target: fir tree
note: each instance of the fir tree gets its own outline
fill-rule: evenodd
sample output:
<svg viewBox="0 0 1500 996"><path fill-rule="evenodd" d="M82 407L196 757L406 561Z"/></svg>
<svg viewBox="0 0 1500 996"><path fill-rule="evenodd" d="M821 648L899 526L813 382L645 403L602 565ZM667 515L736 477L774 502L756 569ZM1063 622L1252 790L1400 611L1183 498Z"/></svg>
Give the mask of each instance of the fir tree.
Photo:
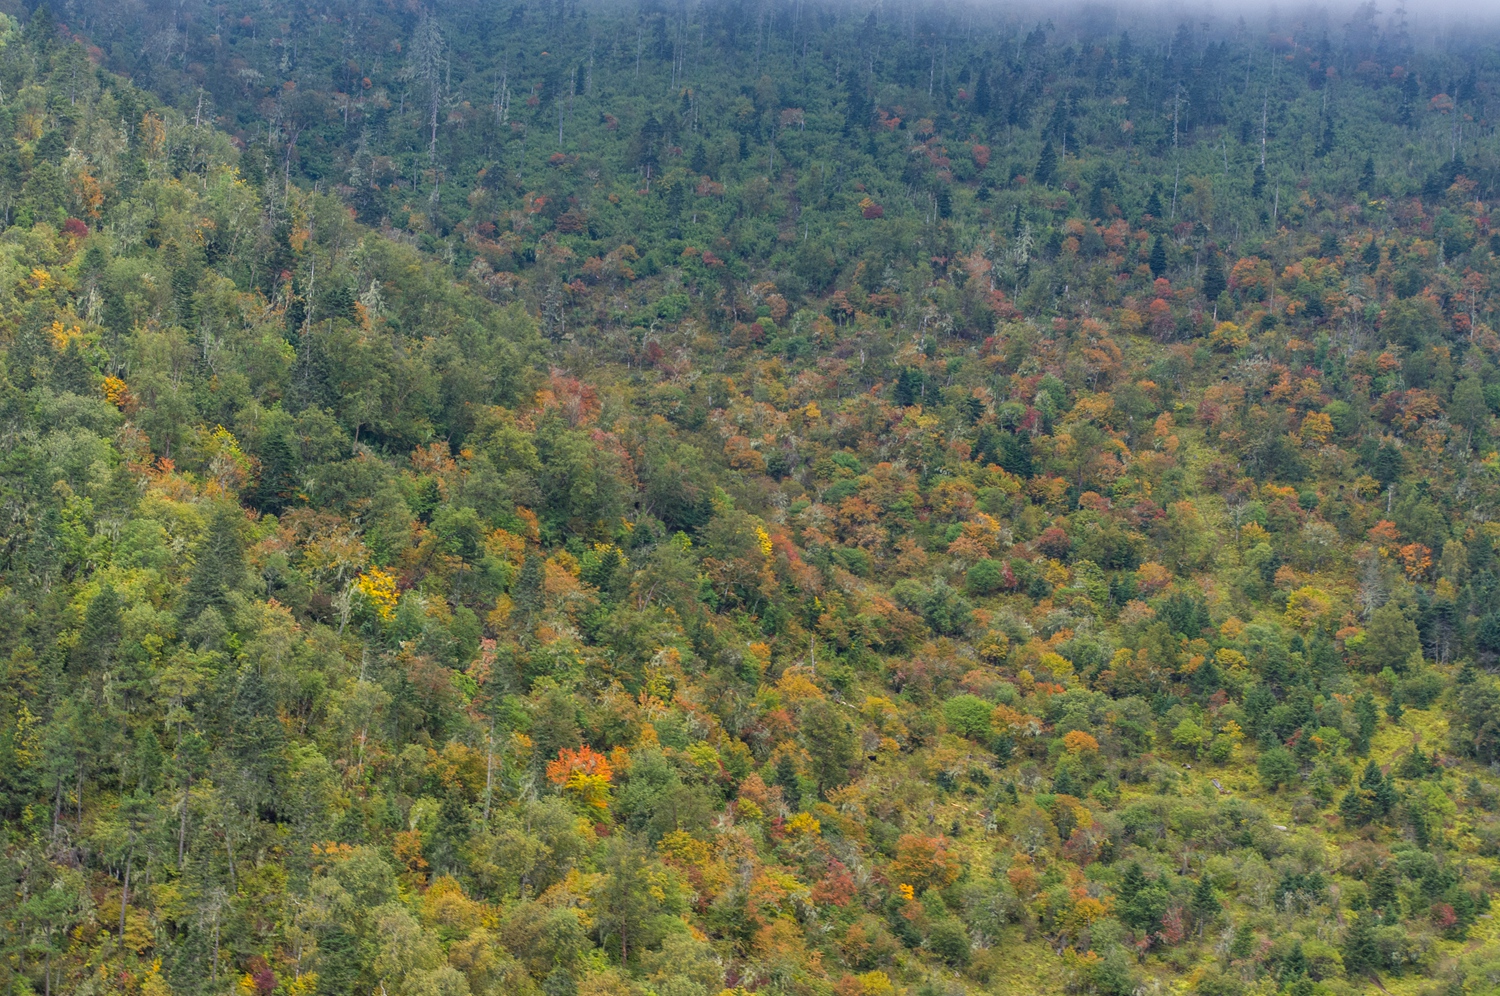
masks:
<svg viewBox="0 0 1500 996"><path fill-rule="evenodd" d="M1210 248L1204 271L1203 284L1203 292L1206 299L1211 302L1216 301L1227 287L1227 282L1221 261L1218 253L1215 249Z"/></svg>
<svg viewBox="0 0 1500 996"><path fill-rule="evenodd" d="M1397 798L1393 776L1386 775L1371 786L1373 797L1375 816L1380 819L1386 819L1395 809Z"/></svg>
<svg viewBox="0 0 1500 996"><path fill-rule="evenodd" d="M226 607L230 593L242 587L245 580L245 569L240 531L244 522L243 514L235 507L225 504L216 509L208 524L203 537L195 549L193 571L185 590L181 609L183 618L189 621L196 619L203 610L210 607Z"/></svg>
<svg viewBox="0 0 1500 996"><path fill-rule="evenodd" d="M225 741L230 756L234 759L241 786L248 800L262 805L269 801L273 793L285 738L285 732L277 715L274 699L257 668L252 666L246 669L238 682L230 712L230 725Z"/></svg>
<svg viewBox="0 0 1500 996"><path fill-rule="evenodd" d="M1325 122L1322 137L1315 154L1319 158L1325 157L1334 151L1337 146L1337 131L1333 120L1329 119Z"/></svg>
<svg viewBox="0 0 1500 996"><path fill-rule="evenodd" d="M1368 823L1371 815L1370 793L1361 790L1356 787L1346 791L1339 804L1339 814L1347 826L1360 826Z"/></svg>
<svg viewBox="0 0 1500 996"><path fill-rule="evenodd" d="M1034 172L1034 179L1036 183L1044 186L1049 184L1053 178L1057 167L1057 156L1052 142L1050 140L1044 145Z"/></svg>
<svg viewBox="0 0 1500 996"><path fill-rule="evenodd" d="M773 783L783 789L783 796L789 804L796 805L800 803L801 793L801 787L798 773L795 762L790 753L783 752L778 759L774 772Z"/></svg>
<svg viewBox="0 0 1500 996"><path fill-rule="evenodd" d="M1115 891L1121 904L1127 903L1147 885L1147 880L1142 867L1138 861L1134 861L1127 866Z"/></svg>
<svg viewBox="0 0 1500 996"><path fill-rule="evenodd" d="M1356 977L1371 971L1378 965L1379 956L1372 918L1363 912L1354 917L1344 943L1342 953L1345 969L1349 976Z"/></svg>
<svg viewBox="0 0 1500 996"><path fill-rule="evenodd" d="M1221 911L1222 905L1216 894L1209 876L1205 874L1200 877L1195 887L1190 907L1194 921L1200 933L1206 928Z"/></svg>
<svg viewBox="0 0 1500 996"><path fill-rule="evenodd" d="M907 407L917 404L921 399L923 387L923 378L920 372L910 367L902 367L898 375L893 394L893 399L898 406Z"/></svg>
<svg viewBox="0 0 1500 996"><path fill-rule="evenodd" d="M1266 172L1263 164L1257 164L1254 171L1250 195L1253 200L1258 200L1263 196L1266 182Z"/></svg>
<svg viewBox="0 0 1500 996"><path fill-rule="evenodd" d="M254 494L255 505L262 512L279 515L296 500L297 488L295 475L297 460L285 431L271 431L265 441L261 455L261 475Z"/></svg>
<svg viewBox="0 0 1500 996"><path fill-rule="evenodd" d="M865 129L869 126L873 112L873 107L866 91L865 83L859 73L850 73L847 83L844 134L850 135Z"/></svg>
<svg viewBox="0 0 1500 996"><path fill-rule="evenodd" d="M108 670L119 641L122 623L120 598L115 588L107 581L88 604L79 634L79 639L69 656L70 672L75 675Z"/></svg>
<svg viewBox="0 0 1500 996"><path fill-rule="evenodd" d="M1291 951L1282 961L1280 976L1283 983L1291 983L1306 976L1308 972L1308 962L1300 940L1293 947Z"/></svg>
<svg viewBox="0 0 1500 996"><path fill-rule="evenodd" d="M1162 217L1164 212L1158 191L1153 190L1143 210L1143 223L1148 219L1151 221L1159 221Z"/></svg>
<svg viewBox="0 0 1500 996"><path fill-rule="evenodd" d="M527 620L543 607L543 591L544 571L542 558L536 554L528 554L511 588L511 595L515 607Z"/></svg>
<svg viewBox="0 0 1500 996"><path fill-rule="evenodd" d="M1367 194L1373 192L1376 179L1375 168L1373 157L1366 157L1358 182L1358 190Z"/></svg>
<svg viewBox="0 0 1500 996"><path fill-rule="evenodd" d="M1378 268L1381 258L1380 244L1373 236L1366 245L1361 255L1361 259L1372 273Z"/></svg>
<svg viewBox="0 0 1500 996"><path fill-rule="evenodd" d="M1399 872L1391 865L1385 865L1378 869L1371 877L1369 884L1369 907L1378 913L1383 920L1398 920L1401 914L1398 889L1399 885Z"/></svg>
<svg viewBox="0 0 1500 996"><path fill-rule="evenodd" d="M251 186L258 189L265 184L267 169L267 158L265 146L258 140L249 144L241 154L239 164L239 171L244 180Z"/></svg>
<svg viewBox="0 0 1500 996"><path fill-rule="evenodd" d="M1105 199L1105 188L1096 183L1092 187L1089 195L1087 212L1089 217L1096 220L1103 218L1106 212Z"/></svg>
<svg viewBox="0 0 1500 996"><path fill-rule="evenodd" d="M1152 244L1149 256L1149 265L1153 278L1161 278L1167 270L1167 256L1163 238L1157 234Z"/></svg>
<svg viewBox="0 0 1500 996"><path fill-rule="evenodd" d="M992 106L992 96L989 72L988 67L983 67L980 71L974 95L974 108L976 113L982 117L988 117Z"/></svg>

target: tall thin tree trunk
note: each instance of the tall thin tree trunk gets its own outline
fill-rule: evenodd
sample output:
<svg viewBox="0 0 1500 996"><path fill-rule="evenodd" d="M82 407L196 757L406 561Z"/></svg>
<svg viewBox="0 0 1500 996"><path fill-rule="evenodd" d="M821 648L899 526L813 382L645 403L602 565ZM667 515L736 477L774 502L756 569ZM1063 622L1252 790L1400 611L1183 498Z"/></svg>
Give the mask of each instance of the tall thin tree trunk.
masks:
<svg viewBox="0 0 1500 996"><path fill-rule="evenodd" d="M127 852L127 864L124 877L120 910L119 927L119 941L123 968L125 957L125 936L127 907L133 858L133 849Z"/></svg>
<svg viewBox="0 0 1500 996"><path fill-rule="evenodd" d="M188 810L190 798L190 790L191 782L189 781L185 787L180 821L178 859L179 869L183 866L185 855L185 838L188 822Z"/></svg>
<svg viewBox="0 0 1500 996"><path fill-rule="evenodd" d="M492 795L493 777L493 722L487 744L487 766L485 796L483 812L483 819L487 826L490 815Z"/></svg>

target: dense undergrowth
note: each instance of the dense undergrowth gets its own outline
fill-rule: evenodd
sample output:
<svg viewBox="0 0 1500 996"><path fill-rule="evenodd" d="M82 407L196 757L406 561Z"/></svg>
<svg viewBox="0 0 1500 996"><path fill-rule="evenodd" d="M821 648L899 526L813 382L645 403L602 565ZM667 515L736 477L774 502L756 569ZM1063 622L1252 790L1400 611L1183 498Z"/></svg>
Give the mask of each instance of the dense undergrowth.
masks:
<svg viewBox="0 0 1500 996"><path fill-rule="evenodd" d="M0 809L5 817L2 981L11 993L779 994L1495 992L1500 975L1490 894L1500 885L1500 461L1494 115L1500 78L1492 47L1421 50L1378 17L1224 33L1009 24L983 11L795 6L407 8L70 2L5 24L0 55Z"/></svg>

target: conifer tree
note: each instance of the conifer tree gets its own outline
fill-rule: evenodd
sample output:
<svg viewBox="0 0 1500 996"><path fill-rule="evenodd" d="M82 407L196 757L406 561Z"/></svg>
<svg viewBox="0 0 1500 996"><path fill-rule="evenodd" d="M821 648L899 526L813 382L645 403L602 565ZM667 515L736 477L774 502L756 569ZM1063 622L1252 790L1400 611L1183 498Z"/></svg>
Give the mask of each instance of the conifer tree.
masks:
<svg viewBox="0 0 1500 996"><path fill-rule="evenodd" d="M107 581L88 604L79 633L79 639L69 656L70 673L81 674L108 670L119 641L122 623L120 598L115 588Z"/></svg>
<svg viewBox="0 0 1500 996"><path fill-rule="evenodd" d="M1149 256L1149 265L1153 278L1161 278L1167 270L1167 258L1165 246L1161 235L1157 235L1153 241Z"/></svg>
<svg viewBox="0 0 1500 996"><path fill-rule="evenodd" d="M1200 934L1221 911L1222 905L1215 892L1209 876L1205 874L1200 877L1195 887L1191 902L1191 910L1195 924Z"/></svg>
<svg viewBox="0 0 1500 996"><path fill-rule="evenodd" d="M1393 865L1385 865L1376 870L1369 881L1369 905L1372 910L1379 914L1382 920L1399 920L1401 913L1399 897L1399 872Z"/></svg>
<svg viewBox="0 0 1500 996"><path fill-rule="evenodd" d="M1297 940L1291 951L1283 960L1280 973L1281 979L1284 983L1293 982L1306 976L1308 972L1308 962L1301 941Z"/></svg>
<svg viewBox="0 0 1500 996"><path fill-rule="evenodd" d="M236 765L244 800L251 805L262 805L271 800L286 734L278 718L273 697L257 668L252 666L246 669L238 681L231 707L225 744Z"/></svg>
<svg viewBox="0 0 1500 996"><path fill-rule="evenodd" d="M1374 969L1378 963L1379 953L1371 917L1362 911L1354 917L1344 943L1342 953L1345 970L1351 977L1360 976Z"/></svg>
<svg viewBox="0 0 1500 996"><path fill-rule="evenodd" d="M297 460L285 432L272 430L268 435L261 453L261 474L254 496L257 507L263 512L280 515L295 500L297 488L295 474Z"/></svg>
<svg viewBox="0 0 1500 996"><path fill-rule="evenodd" d="M542 558L533 552L527 556L511 589L511 594L516 610L529 620L531 616L542 608L544 571Z"/></svg>
<svg viewBox="0 0 1500 996"><path fill-rule="evenodd" d="M1041 185L1048 185L1053 178L1057 167L1057 156L1052 142L1050 140L1044 145L1034 172L1034 181Z"/></svg>
<svg viewBox="0 0 1500 996"><path fill-rule="evenodd" d="M185 590L181 610L183 620L195 620L203 610L210 607L225 607L231 592L242 588L245 580L245 568L240 530L244 521L242 513L235 507L225 504L215 510L195 551L193 571Z"/></svg>
<svg viewBox="0 0 1500 996"><path fill-rule="evenodd" d="M864 80L857 71L849 74L846 86L846 104L844 130L846 136L854 134L867 128L873 113L873 106L867 94Z"/></svg>
<svg viewBox="0 0 1500 996"><path fill-rule="evenodd" d="M1218 252L1211 247L1206 261L1203 280L1203 294L1211 302L1215 301L1227 287L1227 282Z"/></svg>

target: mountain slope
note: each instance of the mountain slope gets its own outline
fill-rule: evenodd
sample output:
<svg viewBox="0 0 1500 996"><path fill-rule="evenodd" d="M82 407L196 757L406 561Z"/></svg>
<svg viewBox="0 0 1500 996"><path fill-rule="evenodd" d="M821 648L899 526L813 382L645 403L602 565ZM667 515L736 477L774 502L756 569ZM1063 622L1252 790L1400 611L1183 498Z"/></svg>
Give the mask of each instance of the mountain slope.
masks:
<svg viewBox="0 0 1500 996"><path fill-rule="evenodd" d="M1020 26L971 12L774 8L388 7L66 6L2 26L0 497L7 514L0 559L0 805L6 824L5 983L16 992L617 993L1298 992L1485 992L1496 987L1497 714L1500 341L1492 327L1493 49L1416 50L1397 25L1356 19L1340 38L1288 36Z"/></svg>

